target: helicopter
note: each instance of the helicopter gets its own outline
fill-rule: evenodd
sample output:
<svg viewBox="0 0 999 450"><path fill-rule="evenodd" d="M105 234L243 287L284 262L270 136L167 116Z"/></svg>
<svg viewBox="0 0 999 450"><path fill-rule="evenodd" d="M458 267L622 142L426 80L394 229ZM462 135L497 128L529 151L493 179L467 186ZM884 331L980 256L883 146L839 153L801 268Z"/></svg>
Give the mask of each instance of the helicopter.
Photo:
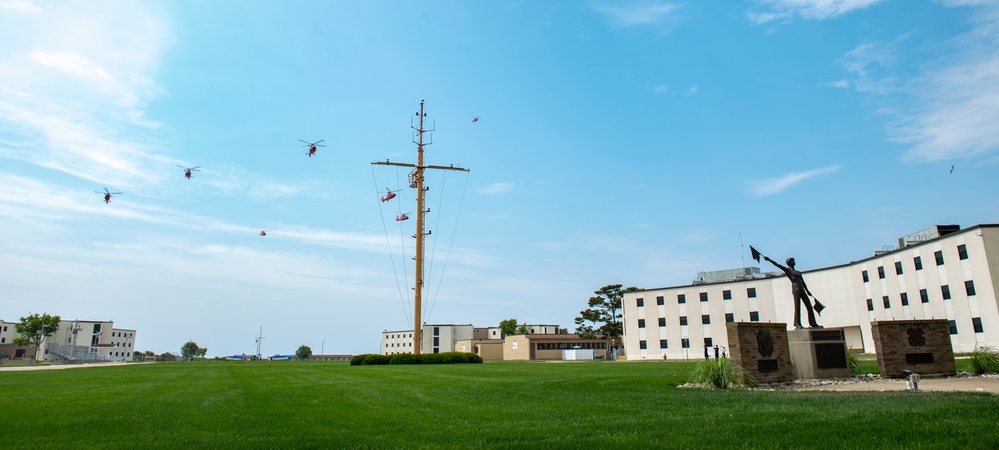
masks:
<svg viewBox="0 0 999 450"><path fill-rule="evenodd" d="M188 168L183 166L178 165L176 166L180 168L185 171L184 175L187 179L191 179L192 177L192 172L200 171L198 166Z"/></svg>
<svg viewBox="0 0 999 450"><path fill-rule="evenodd" d="M298 139L302 142L306 144L302 147L310 147L306 154L310 157L316 153L318 147L324 147L326 146L319 143L324 142L324 139L314 142L309 142L304 140Z"/></svg>
<svg viewBox="0 0 999 450"><path fill-rule="evenodd" d="M106 188L104 188L104 200L106 204L110 203L112 196L122 194L121 192L111 192ZM100 191L95 191L95 193L103 193Z"/></svg>
<svg viewBox="0 0 999 450"><path fill-rule="evenodd" d="M386 189L387 193L383 196L379 197L381 202L385 202L390 200L396 197L396 192L399 192L399 190L393 191L387 188Z"/></svg>
<svg viewBox="0 0 999 450"><path fill-rule="evenodd" d="M259 233L260 236L266 236L267 234L265 230L261 230Z"/></svg>
<svg viewBox="0 0 999 450"><path fill-rule="evenodd" d="M404 221L409 219L408 213L404 213L400 215L397 215L395 219L397 222L402 221Z"/></svg>

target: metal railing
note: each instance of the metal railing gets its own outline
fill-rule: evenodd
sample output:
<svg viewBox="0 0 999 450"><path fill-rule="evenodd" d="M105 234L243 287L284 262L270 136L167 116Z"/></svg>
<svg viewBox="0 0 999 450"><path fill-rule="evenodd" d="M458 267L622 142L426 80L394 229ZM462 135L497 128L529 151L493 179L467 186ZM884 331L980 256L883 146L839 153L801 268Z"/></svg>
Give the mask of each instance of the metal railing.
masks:
<svg viewBox="0 0 999 450"><path fill-rule="evenodd" d="M110 362L109 358L98 353L96 349L84 346L77 346L57 344L49 344L46 348L48 353L74 362Z"/></svg>

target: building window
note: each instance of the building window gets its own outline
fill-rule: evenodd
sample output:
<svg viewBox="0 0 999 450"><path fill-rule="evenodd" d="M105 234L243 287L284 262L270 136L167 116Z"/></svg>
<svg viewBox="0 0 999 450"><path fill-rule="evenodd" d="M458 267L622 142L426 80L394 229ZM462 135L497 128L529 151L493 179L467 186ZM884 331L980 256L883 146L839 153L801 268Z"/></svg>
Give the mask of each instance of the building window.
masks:
<svg viewBox="0 0 999 450"><path fill-rule="evenodd" d="M642 298L637 298L637 306L639 307L643 307L644 305L644 299Z"/></svg>
<svg viewBox="0 0 999 450"><path fill-rule="evenodd" d="M867 307L868 311L873 311L874 309L873 300L871 299L867 299Z"/></svg>
<svg viewBox="0 0 999 450"><path fill-rule="evenodd" d="M732 295L730 290L724 290L723 293L723 300L730 300L732 299Z"/></svg>
<svg viewBox="0 0 999 450"><path fill-rule="evenodd" d="M942 251L936 251L934 254L935 259L937 266L944 265L944 260L943 256Z"/></svg>
<svg viewBox="0 0 999 450"><path fill-rule="evenodd" d="M732 313L726 313L725 315L725 319L726 323L730 323L734 322L734 314Z"/></svg>
<svg viewBox="0 0 999 450"><path fill-rule="evenodd" d="M750 314L750 318L751 322L759 322L759 315L758 311L751 311Z"/></svg>
<svg viewBox="0 0 999 450"><path fill-rule="evenodd" d="M929 303L928 292L926 289L921 289L919 291L921 303Z"/></svg>
<svg viewBox="0 0 999 450"><path fill-rule="evenodd" d="M433 346L435 347L439 347L439 337L434 337L433 340Z"/></svg>
<svg viewBox="0 0 999 450"><path fill-rule="evenodd" d="M966 245L962 244L957 247L960 261L961 260L967 260L968 256L967 252Z"/></svg>
<svg viewBox="0 0 999 450"><path fill-rule="evenodd" d="M645 340L641 340L640 339L639 344L640 349L644 350L647 349L647 343Z"/></svg>
<svg viewBox="0 0 999 450"><path fill-rule="evenodd" d="M869 278L868 273L866 270L863 270L862 273L862 278L865 283L869 282Z"/></svg>
<svg viewBox="0 0 999 450"><path fill-rule="evenodd" d="M657 305L662 306L664 305L664 297L662 296L657 296Z"/></svg>
<svg viewBox="0 0 999 450"><path fill-rule="evenodd" d="M680 316L679 318L680 324L681 326L685 326L688 324L687 321L687 317L685 316Z"/></svg>
<svg viewBox="0 0 999 450"><path fill-rule="evenodd" d="M660 348L663 349L668 349L668 343L666 339L661 339L660 342Z"/></svg>
<svg viewBox="0 0 999 450"><path fill-rule="evenodd" d="M949 286L944 284L941 288L942 295L944 300L948 300L952 298L950 293Z"/></svg>
<svg viewBox="0 0 999 450"><path fill-rule="evenodd" d="M678 302L678 304L684 304L685 302L685 294L678 294L677 298Z"/></svg>
<svg viewBox="0 0 999 450"><path fill-rule="evenodd" d="M433 336L439 336L439 327L434 327L433 330Z"/></svg>
<svg viewBox="0 0 999 450"><path fill-rule="evenodd" d="M950 334L953 335L958 334L958 332L955 320L949 320L948 322L949 326Z"/></svg>
<svg viewBox="0 0 999 450"><path fill-rule="evenodd" d="M701 303L702 302L707 302L708 300L708 293L706 292L700 292L699 294Z"/></svg>
<svg viewBox="0 0 999 450"><path fill-rule="evenodd" d="M879 266L878 269L878 273L879 279L884 279L885 277L885 273L884 268L883 266Z"/></svg>
<svg viewBox="0 0 999 450"><path fill-rule="evenodd" d="M708 337L706 338L704 338L704 342L705 346L710 348L711 347L713 346L713 342L712 338Z"/></svg>
<svg viewBox="0 0 999 450"><path fill-rule="evenodd" d="M662 317L658 318L658 325L661 327L665 327L666 325L666 319L665 317Z"/></svg>
<svg viewBox="0 0 999 450"><path fill-rule="evenodd" d="M710 324L710 315L702 315L702 324Z"/></svg>
<svg viewBox="0 0 999 450"><path fill-rule="evenodd" d="M900 294L901 302L902 306L908 306L909 304L908 298L907 297L907 293L902 293Z"/></svg>
<svg viewBox="0 0 999 450"><path fill-rule="evenodd" d="M917 256L915 256L913 262L914 260L915 269L918 271L923 269L921 261L921 257Z"/></svg>
<svg viewBox="0 0 999 450"><path fill-rule="evenodd" d="M983 329L982 322L980 317L976 317L972 319L973 326L975 334L976 333L984 333Z"/></svg>
<svg viewBox="0 0 999 450"><path fill-rule="evenodd" d="M645 320L643 319L639 319L638 322L638 328L645 328Z"/></svg>
<svg viewBox="0 0 999 450"><path fill-rule="evenodd" d="M902 275L903 273L902 263L900 262L895 262L895 270L897 275Z"/></svg>
<svg viewBox="0 0 999 450"><path fill-rule="evenodd" d="M756 298L756 288L747 288L747 296L750 298Z"/></svg>
<svg viewBox="0 0 999 450"><path fill-rule="evenodd" d="M973 280L967 280L969 281L965 281L965 284L966 292L968 296L972 296L976 295L976 293L974 285Z"/></svg>
<svg viewBox="0 0 999 450"><path fill-rule="evenodd" d="M682 338L681 341L682 348L690 348L690 343L688 338Z"/></svg>
<svg viewBox="0 0 999 450"><path fill-rule="evenodd" d="M889 309L890 308L890 304L889 297L887 296L883 296L883 304L885 309Z"/></svg>

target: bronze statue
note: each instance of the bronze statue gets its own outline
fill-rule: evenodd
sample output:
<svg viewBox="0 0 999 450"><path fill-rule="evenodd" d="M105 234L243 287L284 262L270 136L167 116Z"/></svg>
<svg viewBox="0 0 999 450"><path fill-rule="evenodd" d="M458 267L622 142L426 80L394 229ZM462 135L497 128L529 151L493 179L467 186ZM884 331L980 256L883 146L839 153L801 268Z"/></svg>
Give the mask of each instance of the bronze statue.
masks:
<svg viewBox="0 0 999 450"><path fill-rule="evenodd" d="M800 307L803 302L807 311L809 328L824 328L816 323L815 316L815 312L821 313L824 307L816 298L815 300L814 311L809 296L814 300L814 296L809 290L804 280L802 273L794 268L795 264L794 258L790 257L786 259L787 266L781 265L768 257L761 254L754 248L750 246L753 258L758 261L761 256L767 261L779 268L784 272L790 281L792 286L792 293L795 300L794 317L794 325L796 329L802 329Z"/></svg>

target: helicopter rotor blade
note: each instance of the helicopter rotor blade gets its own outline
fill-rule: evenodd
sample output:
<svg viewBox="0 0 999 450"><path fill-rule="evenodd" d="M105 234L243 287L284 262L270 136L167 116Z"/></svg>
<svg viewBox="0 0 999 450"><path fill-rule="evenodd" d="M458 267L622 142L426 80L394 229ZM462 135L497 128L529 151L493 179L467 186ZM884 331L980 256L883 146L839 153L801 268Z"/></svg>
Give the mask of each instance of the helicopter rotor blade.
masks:
<svg viewBox="0 0 999 450"><path fill-rule="evenodd" d="M318 144L325 141L325 139L321 139L323 140L316 141L315 144Z"/></svg>

